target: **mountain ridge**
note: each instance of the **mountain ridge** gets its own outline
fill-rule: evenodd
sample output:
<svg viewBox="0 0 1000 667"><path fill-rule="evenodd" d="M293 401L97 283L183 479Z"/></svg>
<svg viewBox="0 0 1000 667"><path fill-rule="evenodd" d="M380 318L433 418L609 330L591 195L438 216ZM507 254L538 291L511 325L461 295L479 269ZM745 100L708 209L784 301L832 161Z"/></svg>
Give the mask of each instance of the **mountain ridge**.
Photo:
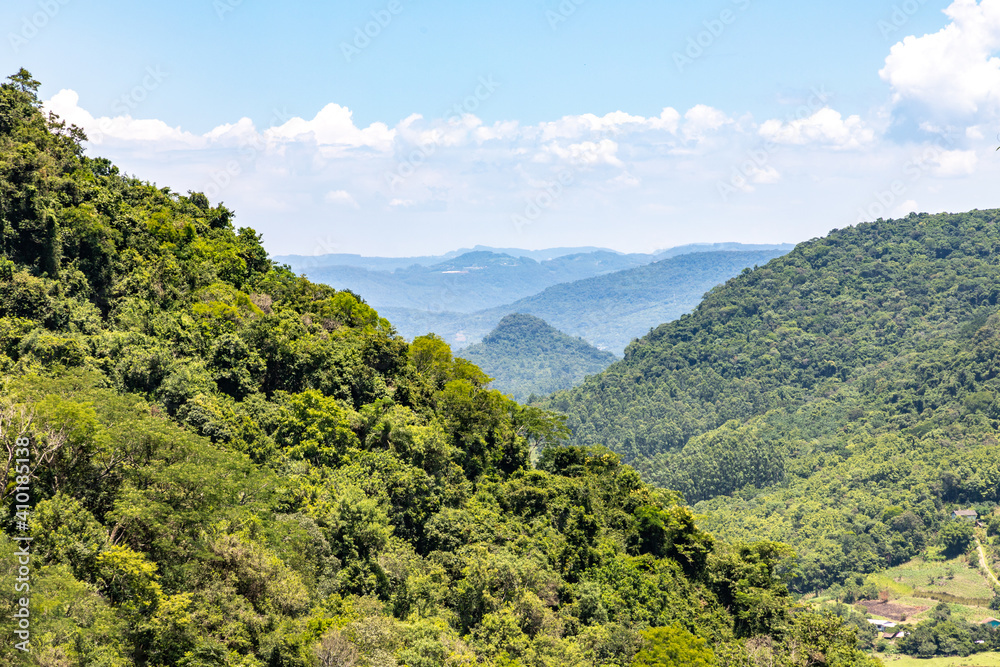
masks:
<svg viewBox="0 0 1000 667"><path fill-rule="evenodd" d="M415 264L427 266L446 261L467 253L483 251L533 259L540 262L559 258L568 255L577 255L593 253L608 253L620 256L646 256L662 259L691 252L757 250L791 250L795 244L749 244L733 242L687 244L656 250L650 253L627 253L607 248L591 246L569 247L559 247L534 250L477 245L470 248L462 248L435 255L403 257L382 257L348 253L312 255L274 255L270 258L280 264L290 264L294 270L301 271L303 267L336 266L352 266L364 268L381 267L394 267L380 269L390 271L396 268L407 268Z"/></svg>

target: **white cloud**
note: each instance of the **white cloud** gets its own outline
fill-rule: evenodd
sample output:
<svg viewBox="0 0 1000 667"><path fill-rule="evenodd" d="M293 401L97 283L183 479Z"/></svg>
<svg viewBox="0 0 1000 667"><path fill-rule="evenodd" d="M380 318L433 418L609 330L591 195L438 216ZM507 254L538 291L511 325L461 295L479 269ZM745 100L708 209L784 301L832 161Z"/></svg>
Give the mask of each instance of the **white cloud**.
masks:
<svg viewBox="0 0 1000 667"><path fill-rule="evenodd" d="M978 157L974 150L951 150L941 152L931 160L932 167L934 175L946 178L969 175L975 172L978 161Z"/></svg>
<svg viewBox="0 0 1000 667"><path fill-rule="evenodd" d="M154 119L135 119L130 116L102 117L96 118L79 105L79 96L74 90L61 90L43 105L46 110L54 112L68 122L83 127L94 144L102 144L108 141L135 142L149 143L162 150L172 150L182 146L192 148L209 148L214 146L267 145L271 147L282 144L312 142L321 147L329 149L369 148L383 153L391 150L396 133L383 123L375 123L363 129L354 125L351 110L336 104L328 104L311 120L292 118L283 124L260 132L249 118L243 118L234 124L223 124L202 135L198 135L171 127L162 121Z"/></svg>
<svg viewBox="0 0 1000 667"><path fill-rule="evenodd" d="M554 142L543 147L543 156L553 155L563 161L576 166L595 166L603 164L620 167L624 165L616 155L619 146L617 142L608 139L604 139L598 142L583 142L563 147Z"/></svg>
<svg viewBox="0 0 1000 667"><path fill-rule="evenodd" d="M96 118L79 106L79 94L72 90L62 89L43 105L45 110L55 113L68 123L84 128L93 144L101 144L109 140L119 140L125 142L155 143L171 148L182 146L197 148L205 145L205 139L169 126L161 120L134 119L130 116Z"/></svg>
<svg viewBox="0 0 1000 667"><path fill-rule="evenodd" d="M391 150L396 131L390 129L383 123L374 123L367 128L361 129L355 126L350 109L332 103L325 106L310 122L300 118L293 118L282 125L268 130L264 133L270 138L288 141L298 141L311 137L318 145L328 147L350 147L354 148L365 147L383 151Z"/></svg>
<svg viewBox="0 0 1000 667"><path fill-rule="evenodd" d="M971 126L966 129L966 138L974 140L981 140L985 138L985 136L980 126Z"/></svg>
<svg viewBox="0 0 1000 667"><path fill-rule="evenodd" d="M915 102L937 114L964 117L995 109L1000 91L1000 60L992 55L1000 48L1000 0L957 0L943 11L953 21L940 31L919 37L910 36L893 46L879 75L892 87L894 103Z"/></svg>
<svg viewBox="0 0 1000 667"><path fill-rule="evenodd" d="M658 117L647 117L633 115L620 111L609 113L601 117L594 114L586 114L563 117L557 121L540 123L538 129L542 141L580 138L593 135L614 135L650 131L663 131L676 134L680 115L674 108L666 107Z"/></svg>
<svg viewBox="0 0 1000 667"><path fill-rule="evenodd" d="M685 114L682 132L686 138L690 140L701 141L724 126L732 124L733 120L727 116L724 112L706 105L699 104L693 107Z"/></svg>
<svg viewBox="0 0 1000 667"><path fill-rule="evenodd" d="M774 119L764 122L760 127L759 132L762 137L779 144L805 145L809 144L826 146L836 149L853 149L872 143L876 137L874 130L869 127L856 114L844 119L839 112L827 107L820 110L808 117L787 122Z"/></svg>
<svg viewBox="0 0 1000 667"><path fill-rule="evenodd" d="M504 121L497 122L492 126L481 126L476 128L475 133L475 137L477 142L481 143L494 140L513 140L520 134L520 124L516 121Z"/></svg>
<svg viewBox="0 0 1000 667"><path fill-rule="evenodd" d="M328 203L348 206L356 209L360 208L359 204L351 194L344 190L337 190L335 191L330 191L325 195L324 200Z"/></svg>
<svg viewBox="0 0 1000 667"><path fill-rule="evenodd" d="M97 118L81 107L77 93L64 89L47 102L45 107L89 131L92 152L113 159L122 169L180 191L199 190L237 210L240 224L258 228L274 253L299 253L316 246L318 235L335 233L339 251L384 254L409 254L479 243L533 247L562 244L567 234L594 245L636 249L707 240L791 241L821 234L831 228L916 207L915 196L928 211L995 207L993 185L1000 176L1000 159L988 160L981 144L998 126L982 116L961 122L924 112L913 119L924 131L900 144L888 133L901 109L888 101L867 114L845 116L833 108L813 108L805 118L761 120L700 104L682 113L669 106L649 118L620 111L603 115L581 114L529 125L511 119L486 124L472 113L432 119L413 114L393 124L356 125L350 108L328 103L312 119L292 118L264 130L245 117L198 135L155 119ZM916 38L896 47L887 62L893 94L912 105L921 88L906 85L906 75L928 44ZM1000 0L955 3L950 9L954 30L979 30L962 14L991 11ZM968 129L932 144L925 136L957 127ZM531 224L511 224L517 214ZM970 83L965 93L983 96Z"/></svg>

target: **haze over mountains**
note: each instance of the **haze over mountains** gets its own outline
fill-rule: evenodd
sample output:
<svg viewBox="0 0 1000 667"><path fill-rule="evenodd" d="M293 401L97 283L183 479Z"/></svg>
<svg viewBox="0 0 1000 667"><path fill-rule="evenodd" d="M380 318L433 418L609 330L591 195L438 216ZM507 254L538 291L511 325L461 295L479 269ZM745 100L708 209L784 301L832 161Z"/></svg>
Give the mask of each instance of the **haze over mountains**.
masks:
<svg viewBox="0 0 1000 667"><path fill-rule="evenodd" d="M338 255L317 258L297 257L276 257L311 279L360 294L393 323L403 336L410 339L429 332L438 333L456 349L479 341L507 314L522 312L539 316L567 333L582 337L599 348L621 354L628 342L662 322L671 320L693 308L707 290L751 266L764 263L790 250L792 245L750 245L723 243L682 246L652 254L623 254L603 249L565 248L534 251L483 248L453 256L393 259Z"/></svg>

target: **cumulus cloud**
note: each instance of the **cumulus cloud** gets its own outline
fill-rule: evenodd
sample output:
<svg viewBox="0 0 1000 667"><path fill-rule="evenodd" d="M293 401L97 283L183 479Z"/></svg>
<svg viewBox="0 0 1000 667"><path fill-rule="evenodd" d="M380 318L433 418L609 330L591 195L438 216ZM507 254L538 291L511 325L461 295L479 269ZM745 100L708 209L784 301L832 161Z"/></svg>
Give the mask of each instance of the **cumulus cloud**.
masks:
<svg viewBox="0 0 1000 667"><path fill-rule="evenodd" d="M110 139L115 139L125 142L153 143L172 148L182 147L199 148L205 145L205 138L171 127L162 121L153 119L134 119L130 116L108 117L96 118L87 111L79 106L79 94L72 90L64 89L55 94L44 106L46 110L55 113L68 123L76 125L85 129L91 142L101 144Z"/></svg>
<svg viewBox="0 0 1000 667"><path fill-rule="evenodd" d="M87 130L95 150L128 171L179 190L199 190L237 210L240 221L263 232L273 253L298 253L317 246L317 234L332 234L339 251L409 254L440 249L443 237L455 246L486 243L527 247L564 244L566 233L592 244L623 248L663 229L670 234L647 242L651 248L705 240L762 240L751 231L767 229L769 241L789 241L816 235L854 221L917 208L915 198L934 211L996 205L961 193L992 193L1000 166L969 149L995 133L996 124L982 112L991 108L993 91L1000 91L995 57L999 0L958 0L947 10L952 24L936 34L910 38L894 46L881 73L889 85L886 103L864 115L842 115L822 96L804 112L784 119L761 119L700 104L683 111L668 106L650 117L627 113L579 114L530 125L507 119L488 124L470 112L433 119L414 114L396 122L357 126L351 109L331 102L310 119L281 117L264 129L245 117L197 135L159 120L123 116L96 118L82 107L75 91L62 90L45 103L46 108ZM906 104L934 109L913 119L924 132L898 144L887 132ZM436 247L413 248L416 237ZM956 121L948 113L973 116Z"/></svg>
<svg viewBox="0 0 1000 667"><path fill-rule="evenodd" d="M939 153L930 160L932 167L935 176L947 178L969 175L975 173L978 162L978 157L974 150L947 150Z"/></svg>
<svg viewBox="0 0 1000 667"><path fill-rule="evenodd" d="M44 104L46 110L54 112L66 121L84 128L93 144L101 144L107 141L157 144L160 149L171 150L179 147L206 148L217 146L247 145L257 143L274 144L311 142L323 148L369 148L383 153L391 150L396 133L383 123L374 123L366 128L358 128L353 122L351 110L336 104L328 104L311 120L293 118L280 125L261 131L256 128L250 119L244 118L233 124L222 124L201 136L172 127L158 119L136 119L129 116L103 117L97 118L79 106L79 94L72 90L61 90Z"/></svg>
<svg viewBox="0 0 1000 667"><path fill-rule="evenodd" d="M332 103L325 106L310 122L300 118L294 118L277 127L267 130L265 134L270 138L287 141L300 141L307 138L314 140L318 145L328 147L348 147L353 148L366 147L382 151L390 151L396 131L390 129L383 123L375 123L364 129L358 128L353 121L353 113L348 108Z"/></svg>
<svg viewBox="0 0 1000 667"><path fill-rule="evenodd" d="M576 166L595 166L603 164L619 167L623 166L622 161L617 157L618 143L609 139L604 139L598 142L583 142L562 147L556 143L552 143L543 147L542 159L552 156Z"/></svg>
<svg viewBox="0 0 1000 667"><path fill-rule="evenodd" d="M668 106L656 117L646 117L633 115L620 111L609 113L603 116L588 113L574 116L565 116L557 121L540 123L538 127L541 140L546 141L557 139L572 139L592 135L615 135L648 131L664 131L675 134L679 125L680 113Z"/></svg>
<svg viewBox="0 0 1000 667"><path fill-rule="evenodd" d="M760 126L759 132L762 137L779 144L805 145L810 144L827 146L836 149L854 149L871 143L876 139L875 131L864 123L858 115L852 115L845 120L840 113L828 107L820 110L808 117L787 122L774 119L766 121Z"/></svg>
<svg viewBox="0 0 1000 667"><path fill-rule="evenodd" d="M952 22L936 33L920 36L910 36L893 46L879 75L892 87L894 103L915 102L939 115L965 117L988 111L995 111L1000 89L1000 60L993 55L1000 49L1000 0L957 0L944 11Z"/></svg>
<svg viewBox="0 0 1000 667"><path fill-rule="evenodd" d="M689 141L699 143L717 135L721 129L735 122L722 111L706 105L700 104L688 110L684 116L684 122L680 130L684 138Z"/></svg>

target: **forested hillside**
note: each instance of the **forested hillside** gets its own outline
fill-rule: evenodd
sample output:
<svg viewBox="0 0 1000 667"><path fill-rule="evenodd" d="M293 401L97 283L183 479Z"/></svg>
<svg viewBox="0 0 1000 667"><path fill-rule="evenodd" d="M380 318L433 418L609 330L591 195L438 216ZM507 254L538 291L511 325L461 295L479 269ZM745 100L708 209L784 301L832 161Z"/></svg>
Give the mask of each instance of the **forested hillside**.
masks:
<svg viewBox="0 0 1000 667"><path fill-rule="evenodd" d="M856 647L856 629L835 616L791 612L791 597L780 578L789 552L774 543L719 543L699 528L674 494L653 489L605 448L560 446L562 422L539 409L522 407L485 386L485 375L432 336L408 344L356 294L311 283L270 262L254 230L234 227L232 212L197 193L181 195L125 175L107 161L83 155L83 133L41 113L36 81L23 69L0 88L0 438L6 451L0 577L0 664L299 667L342 665L874 665ZM20 563L12 554L31 536L29 590L17 589ZM30 639L16 635L13 613L30 609ZM30 495L31 513L16 514L22 493ZM531 447L541 449L537 467L530 465Z"/></svg>
<svg viewBox="0 0 1000 667"><path fill-rule="evenodd" d="M664 322L671 321L694 309L707 291L739 273L746 268L764 264L785 253L783 249L772 250L693 252L631 269L552 286L539 293L500 307L471 314L453 313L427 313L409 309L386 308L381 310L389 315L404 336L411 337L431 332L437 333L454 346L478 342L508 314L527 313L544 320L561 331L582 338L601 349L620 355L629 343Z"/></svg>
<svg viewBox="0 0 1000 667"><path fill-rule="evenodd" d="M931 546L952 550L946 526L952 509L971 506L988 513L1000 502L1000 459L996 454L996 435L1000 422L1000 233L997 210L958 214L920 215L859 225L801 245L793 252L712 291L694 313L658 329L628 348L625 359L576 389L556 396L547 406L567 412L576 444L603 443L621 454L655 484L681 491L706 516L705 525L731 540L752 534L786 542L800 552L792 584L803 591L850 583L854 578L904 561Z"/></svg>
<svg viewBox="0 0 1000 667"><path fill-rule="evenodd" d="M486 336L482 342L461 350L460 356L474 363L493 379L491 386L519 401L524 401L534 395L541 396L572 387L582 381L586 376L598 373L618 359L610 353L599 350L580 338L574 338L559 331L542 320L531 315L513 314L503 318L495 330Z"/></svg>

